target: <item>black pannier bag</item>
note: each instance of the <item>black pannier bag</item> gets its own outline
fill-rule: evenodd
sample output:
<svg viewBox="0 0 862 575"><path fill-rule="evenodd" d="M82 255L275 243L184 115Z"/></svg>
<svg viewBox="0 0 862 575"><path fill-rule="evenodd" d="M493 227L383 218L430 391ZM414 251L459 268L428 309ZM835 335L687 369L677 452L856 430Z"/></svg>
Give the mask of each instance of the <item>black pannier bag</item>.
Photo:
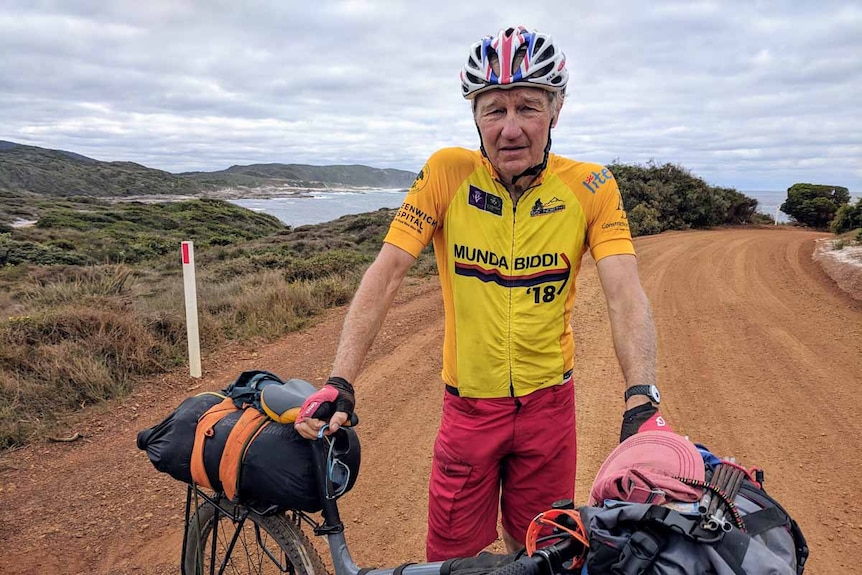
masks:
<svg viewBox="0 0 862 575"><path fill-rule="evenodd" d="M215 393L204 393L185 399L164 421L153 427L139 432L137 439L137 448L146 451L151 462L158 471L169 474L173 478L186 483L192 483L191 466L191 456L198 419L208 410L224 400L225 396Z"/></svg>
<svg viewBox="0 0 862 575"><path fill-rule="evenodd" d="M145 451L155 468L182 482L209 487L243 503L259 506L275 505L314 513L322 508L313 467L311 442L301 437L295 430L292 423L282 424L270 419L258 408L260 401L248 401L248 387L231 384L222 394L204 393L185 399L162 423L138 433L137 447ZM339 496L351 489L358 475L361 458L359 439L353 429L342 428L330 437L319 441L333 441L332 452L342 473L337 478L347 485L333 485ZM254 410L260 420L250 440L243 440L240 467L226 474L222 456L232 431L246 410ZM286 384L269 372L244 372L235 383L248 383L250 373L282 385L294 385L298 382L313 390L313 386L300 380L292 380ZM206 481L194 480L193 461L196 433L202 443L202 461L198 461L198 477L205 471ZM198 428L199 420L219 410L227 414L217 419L210 432L203 435ZM240 408L225 399L243 397L235 402Z"/></svg>
<svg viewBox="0 0 862 575"><path fill-rule="evenodd" d="M256 505L275 505L312 512L319 511L322 507L314 474L311 442L301 437L291 424L281 424L271 421L261 429L249 446L244 455L238 490L240 502ZM207 475L211 478L219 477L221 458L229 434L240 418L242 411L237 411L226 416L215 425L213 435L207 439L203 457ZM358 473L360 461L359 443L354 430L342 427L333 437L336 443L335 450L340 453L347 451L338 458L349 470L345 492L353 487ZM222 491L223 485L212 485L218 491Z"/></svg>

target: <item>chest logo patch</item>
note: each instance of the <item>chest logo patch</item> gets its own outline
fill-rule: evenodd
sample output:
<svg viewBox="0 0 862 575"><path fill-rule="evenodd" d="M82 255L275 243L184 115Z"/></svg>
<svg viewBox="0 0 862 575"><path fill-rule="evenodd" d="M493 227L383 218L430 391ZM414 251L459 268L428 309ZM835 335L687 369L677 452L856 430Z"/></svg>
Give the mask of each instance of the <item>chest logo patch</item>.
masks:
<svg viewBox="0 0 862 575"><path fill-rule="evenodd" d="M546 215L564 210L566 207L564 202L556 197L553 197L545 203L541 199L537 199L530 211L530 216L534 217Z"/></svg>
<svg viewBox="0 0 862 575"><path fill-rule="evenodd" d="M501 197L497 196L472 185L470 185L468 197L468 201L469 205L498 216L502 216L503 201Z"/></svg>

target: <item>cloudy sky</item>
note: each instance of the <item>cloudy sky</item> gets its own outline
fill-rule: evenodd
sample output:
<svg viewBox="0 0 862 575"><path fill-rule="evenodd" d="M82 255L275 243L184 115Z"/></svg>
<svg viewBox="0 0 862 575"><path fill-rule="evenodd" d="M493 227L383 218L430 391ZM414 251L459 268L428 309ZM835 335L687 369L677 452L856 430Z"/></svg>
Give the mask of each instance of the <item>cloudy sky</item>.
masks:
<svg viewBox="0 0 862 575"><path fill-rule="evenodd" d="M459 72L472 42L503 27L519 24L552 34L567 56L571 76L566 104L554 135L554 151L572 158L607 163L674 162L712 183L744 190L781 190L802 181L841 185L862 193L862 1L572 0L469 2L462 0L253 0L245 2L217 0L0 0L0 139L72 151L99 159L132 161L173 172L223 169L231 165L270 162L323 164L354 163L418 171L429 154L443 146L479 146L468 103L460 97Z"/></svg>

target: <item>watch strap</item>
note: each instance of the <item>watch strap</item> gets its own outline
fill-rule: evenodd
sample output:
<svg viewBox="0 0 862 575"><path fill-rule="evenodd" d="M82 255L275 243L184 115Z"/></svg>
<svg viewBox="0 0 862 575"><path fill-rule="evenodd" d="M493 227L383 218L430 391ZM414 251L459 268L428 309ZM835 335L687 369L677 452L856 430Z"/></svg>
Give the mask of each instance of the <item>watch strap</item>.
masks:
<svg viewBox="0 0 862 575"><path fill-rule="evenodd" d="M653 398L652 390L653 386L649 385L635 385L626 389L624 397L625 401L628 401L629 398L635 395L643 395L648 397L652 401L658 402L654 396Z"/></svg>

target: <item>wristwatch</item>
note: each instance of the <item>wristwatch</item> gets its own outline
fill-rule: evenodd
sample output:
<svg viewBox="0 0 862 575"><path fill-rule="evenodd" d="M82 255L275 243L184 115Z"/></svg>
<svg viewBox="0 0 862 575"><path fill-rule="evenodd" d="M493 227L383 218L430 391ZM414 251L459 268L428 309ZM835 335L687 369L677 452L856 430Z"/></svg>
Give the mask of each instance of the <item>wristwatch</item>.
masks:
<svg viewBox="0 0 862 575"><path fill-rule="evenodd" d="M656 404L660 404L661 395L656 385L636 385L628 388L625 392L625 400L627 401L632 395L646 395L650 400Z"/></svg>

